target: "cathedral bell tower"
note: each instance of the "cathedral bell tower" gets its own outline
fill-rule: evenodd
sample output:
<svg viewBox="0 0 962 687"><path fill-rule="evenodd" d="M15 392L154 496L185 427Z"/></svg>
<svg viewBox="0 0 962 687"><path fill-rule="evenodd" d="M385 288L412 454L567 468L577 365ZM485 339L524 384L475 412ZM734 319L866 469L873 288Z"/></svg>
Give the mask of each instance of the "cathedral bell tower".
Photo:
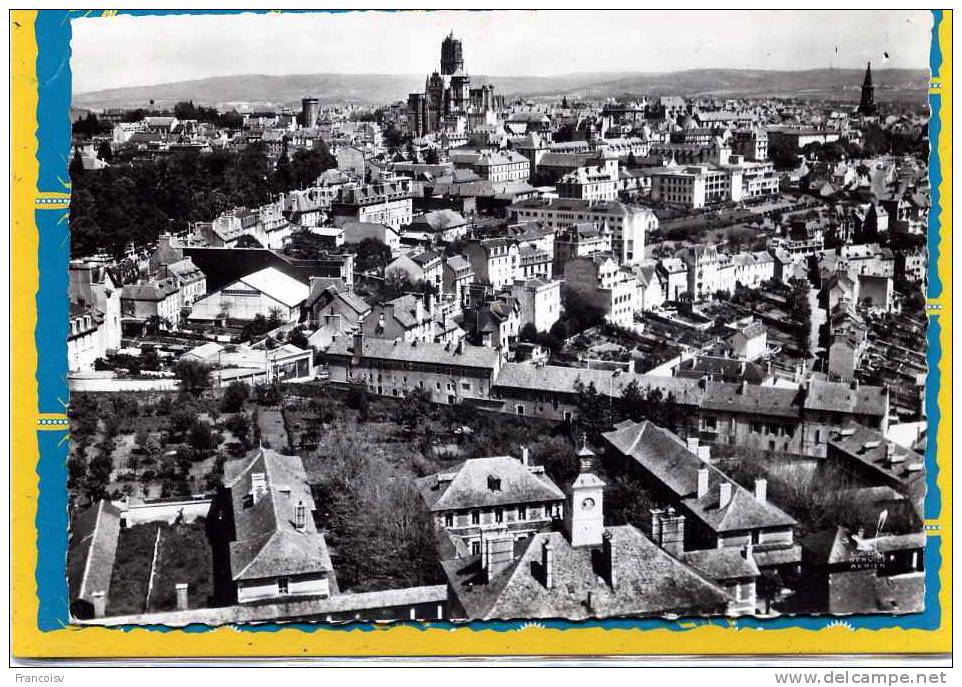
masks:
<svg viewBox="0 0 962 687"><path fill-rule="evenodd" d="M572 547L591 546L601 546L604 531L603 508L603 500L605 483L594 472L595 453L587 446L587 439L583 436L583 446L578 453L579 463L579 474L567 491L568 495L564 520L565 529Z"/></svg>
<svg viewBox="0 0 962 687"><path fill-rule="evenodd" d="M861 90L861 98L858 112L860 115L867 116L875 115L877 111L874 101L874 95L875 89L872 76L870 61L867 66L863 83Z"/></svg>

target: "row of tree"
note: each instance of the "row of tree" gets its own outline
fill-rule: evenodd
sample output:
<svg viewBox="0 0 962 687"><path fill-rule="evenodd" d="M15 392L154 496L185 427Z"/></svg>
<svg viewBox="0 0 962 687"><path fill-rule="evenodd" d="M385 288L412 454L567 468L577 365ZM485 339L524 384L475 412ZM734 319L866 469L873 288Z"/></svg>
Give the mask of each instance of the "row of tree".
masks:
<svg viewBox="0 0 962 687"><path fill-rule="evenodd" d="M324 170L337 164L324 146L310 150L299 150L288 160L272 170L264 146L258 143L237 151L218 151L202 155L189 153L177 154L134 165L115 165L98 171L84 171L82 165L71 164L72 189L70 211L71 254L78 257L102 251L121 257L130 243L141 246L155 242L161 233L184 231L191 222L210 221L223 212L237 206L257 207L269 201L275 194L311 184Z"/></svg>

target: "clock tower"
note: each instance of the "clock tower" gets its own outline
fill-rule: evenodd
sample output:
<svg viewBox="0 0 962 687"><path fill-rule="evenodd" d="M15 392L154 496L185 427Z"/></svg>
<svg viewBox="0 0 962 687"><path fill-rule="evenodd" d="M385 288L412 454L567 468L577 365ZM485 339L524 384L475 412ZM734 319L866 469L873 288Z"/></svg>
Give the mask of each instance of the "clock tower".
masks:
<svg viewBox="0 0 962 687"><path fill-rule="evenodd" d="M604 529L603 510L603 499L605 483L594 473L595 453L588 448L586 439L583 439L583 445L578 454L579 460L579 474L568 490L568 501L565 510L565 529L572 547L589 546L601 546Z"/></svg>

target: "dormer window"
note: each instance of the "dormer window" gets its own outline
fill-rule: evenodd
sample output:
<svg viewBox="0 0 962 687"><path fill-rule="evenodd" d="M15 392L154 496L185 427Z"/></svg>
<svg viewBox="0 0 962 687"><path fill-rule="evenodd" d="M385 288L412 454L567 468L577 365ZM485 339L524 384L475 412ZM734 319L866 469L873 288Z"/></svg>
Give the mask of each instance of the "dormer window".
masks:
<svg viewBox="0 0 962 687"><path fill-rule="evenodd" d="M501 491L501 479L492 475L488 475L488 487L490 491Z"/></svg>

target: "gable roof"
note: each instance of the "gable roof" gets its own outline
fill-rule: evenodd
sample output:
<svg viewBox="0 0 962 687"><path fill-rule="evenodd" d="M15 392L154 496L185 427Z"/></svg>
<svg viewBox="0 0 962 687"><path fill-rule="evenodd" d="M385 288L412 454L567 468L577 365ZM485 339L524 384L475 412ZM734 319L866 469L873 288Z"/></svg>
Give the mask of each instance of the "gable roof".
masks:
<svg viewBox="0 0 962 687"><path fill-rule="evenodd" d="M714 532L737 531L764 527L794 526L795 520L769 502L759 500L717 468L704 461L691 451L676 435L647 421L638 424L627 421L616 426L615 430L603 434L604 439L623 455L632 458L663 485L673 492L682 504ZM698 471L707 468L709 478L707 491L700 499L697 494ZM723 483L731 484L731 498L723 507L720 501L720 488Z"/></svg>
<svg viewBox="0 0 962 687"><path fill-rule="evenodd" d="M273 267L267 267L241 278L237 281L246 285L289 307L294 307L305 301L309 294L309 286L287 275Z"/></svg>
<svg viewBox="0 0 962 687"><path fill-rule="evenodd" d="M572 620L637 615L712 615L725 613L730 597L716 584L654 544L632 525L606 528L610 532L616 582L614 587L600 575L597 547L573 547L560 532L540 533L531 537L515 561L491 581L487 581L478 556L442 562L452 588L470 619L551 618L561 617ZM541 570L542 550L546 543L553 547L552 589L546 588Z"/></svg>
<svg viewBox="0 0 962 687"><path fill-rule="evenodd" d="M234 517L235 539L230 545L231 574L234 581L310 573L333 573L333 568L324 536L316 530L311 513L316 509L303 465L299 456L287 456L265 448L258 448L242 458L225 462L223 484L230 492ZM255 503L253 497L253 474L264 474L265 492ZM295 508L302 503L307 512L304 530L298 530L295 525Z"/></svg>
<svg viewBox="0 0 962 687"><path fill-rule="evenodd" d="M422 496L432 511L491 507L527 503L539 503L564 499L564 494L542 469L526 467L517 459L510 456L497 456L467 460L450 473L439 473L422 478L418 482ZM492 487L497 479L497 488Z"/></svg>
<svg viewBox="0 0 962 687"><path fill-rule="evenodd" d="M109 596L109 592L120 529L120 509L107 500L102 499L77 515L71 525L67 567L67 577L70 599L91 602L95 593L102 592Z"/></svg>

